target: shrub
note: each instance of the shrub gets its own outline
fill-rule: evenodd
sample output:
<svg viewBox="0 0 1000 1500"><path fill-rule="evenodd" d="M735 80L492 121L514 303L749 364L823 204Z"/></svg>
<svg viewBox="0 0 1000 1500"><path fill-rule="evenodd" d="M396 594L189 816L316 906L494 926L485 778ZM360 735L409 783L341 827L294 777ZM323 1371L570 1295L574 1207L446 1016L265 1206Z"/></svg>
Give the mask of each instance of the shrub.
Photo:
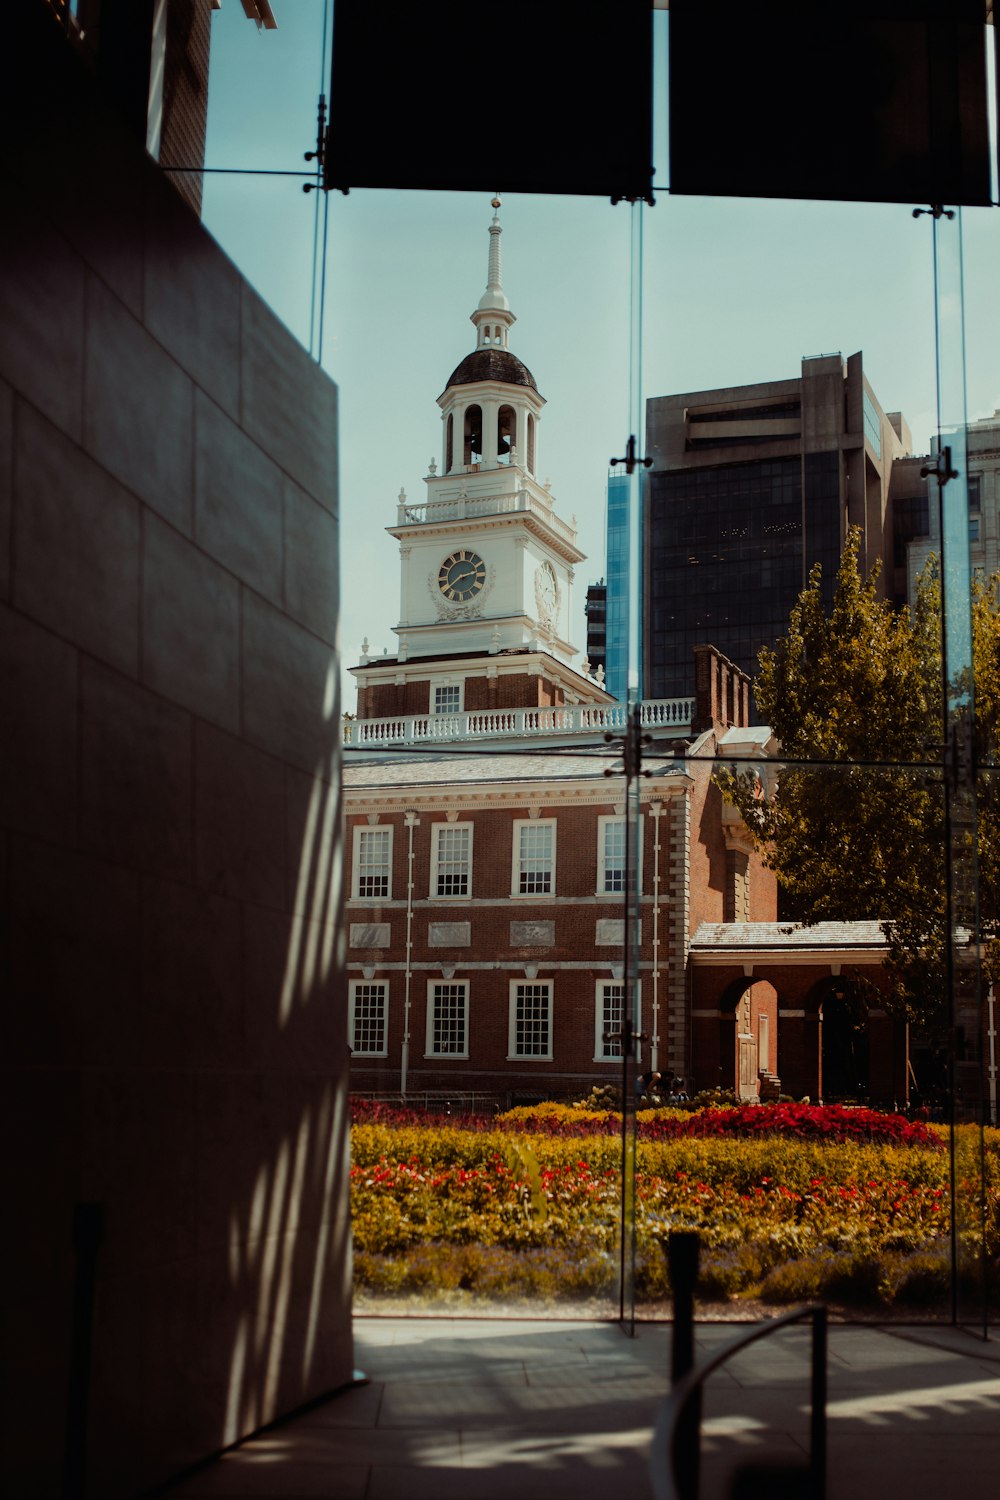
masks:
<svg viewBox="0 0 1000 1500"><path fill-rule="evenodd" d="M645 1132L636 1144L636 1288L642 1298L663 1298L669 1291L663 1240L673 1227L694 1227L701 1236L702 1296L763 1296L777 1300L816 1295L919 1305L935 1301L949 1272L949 1157L941 1130L909 1142L879 1143L862 1120L861 1134L841 1140L839 1128L788 1135L769 1131ZM597 1295L614 1282L620 1219L620 1141L600 1113L581 1133L542 1128L528 1134L521 1114L471 1130L451 1119L417 1118L393 1127L382 1117L353 1126L352 1188L357 1285L394 1294L460 1296L476 1288L491 1295ZM991 1282L1000 1281L1000 1131L986 1131L984 1165L987 1194L984 1240L978 1208L980 1137L975 1127L961 1127L956 1136L960 1245L969 1278L978 1276L980 1250L985 1249ZM565 1105L546 1105L528 1116L557 1123L573 1112ZM706 1116L740 1116L741 1110L705 1111Z"/></svg>

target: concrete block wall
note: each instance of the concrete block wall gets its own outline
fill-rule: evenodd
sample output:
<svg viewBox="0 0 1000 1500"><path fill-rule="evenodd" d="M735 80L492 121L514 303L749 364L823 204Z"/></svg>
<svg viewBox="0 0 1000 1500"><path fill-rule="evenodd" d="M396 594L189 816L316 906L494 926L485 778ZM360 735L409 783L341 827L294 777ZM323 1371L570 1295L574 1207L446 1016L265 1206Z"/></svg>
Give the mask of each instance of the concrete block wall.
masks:
<svg viewBox="0 0 1000 1500"><path fill-rule="evenodd" d="M5 1197L3 1492L25 1498L62 1494L74 1290L73 1215L78 1203L100 1204L87 1441L90 1495L130 1497L351 1376L345 1014L339 920L336 391L231 265L96 92L93 79L37 6L19 5L1 80L4 225L0 253L0 964L5 1036L0 1056L5 1152L13 1189Z"/></svg>

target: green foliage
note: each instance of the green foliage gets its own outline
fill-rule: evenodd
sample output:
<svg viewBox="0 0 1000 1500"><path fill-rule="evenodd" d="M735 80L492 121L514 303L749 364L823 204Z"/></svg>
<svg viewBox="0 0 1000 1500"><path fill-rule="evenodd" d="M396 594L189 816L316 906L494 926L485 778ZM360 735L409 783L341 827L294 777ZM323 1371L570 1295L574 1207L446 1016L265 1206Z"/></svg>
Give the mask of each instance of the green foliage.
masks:
<svg viewBox="0 0 1000 1500"><path fill-rule="evenodd" d="M776 1301L809 1296L922 1303L934 1301L949 1264L949 1153L922 1145L759 1135L639 1139L636 1149L636 1281L639 1298L659 1300L670 1293L663 1244L671 1228L696 1228L702 1243L700 1296L763 1296ZM353 1126L352 1193L356 1284L359 1290L396 1295L523 1297L588 1297L606 1294L615 1284L619 1218L620 1147L616 1137L598 1133L583 1138L468 1131L444 1123L390 1129L380 1124ZM978 1130L968 1126L957 1133L959 1232L965 1262L974 1266L981 1247L1000 1276L1000 1131L986 1131L986 1235L977 1210Z"/></svg>
<svg viewBox="0 0 1000 1500"><path fill-rule="evenodd" d="M514 1139L508 1144L507 1153L508 1166L518 1179L520 1199L526 1220L544 1224L548 1216L547 1201L543 1186L542 1171L536 1154L525 1139Z"/></svg>
<svg viewBox="0 0 1000 1500"><path fill-rule="evenodd" d="M779 883L784 913L803 922L879 919L889 935L896 1008L926 1023L940 1019L943 1009L946 872L941 748L944 742L939 585L933 564L920 579L913 612L878 598L878 568L864 581L858 563L860 533L849 533L829 611L823 605L821 568L815 567L791 614L787 634L774 648L761 650L755 691L760 717L774 729L785 763L775 785L766 789L753 769L721 769L716 778L727 798L736 805ZM1000 579L976 583L973 604L979 763L995 762L1000 722ZM980 896L990 934L1000 907L1000 781L987 779L980 807ZM961 697L961 682L950 690Z"/></svg>

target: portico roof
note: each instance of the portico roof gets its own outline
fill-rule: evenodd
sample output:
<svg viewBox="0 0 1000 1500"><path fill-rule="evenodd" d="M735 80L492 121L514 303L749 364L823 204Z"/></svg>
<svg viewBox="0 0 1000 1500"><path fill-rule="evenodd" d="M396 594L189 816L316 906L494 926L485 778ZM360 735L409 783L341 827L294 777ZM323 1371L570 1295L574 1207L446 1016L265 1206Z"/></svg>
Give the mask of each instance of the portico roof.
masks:
<svg viewBox="0 0 1000 1500"><path fill-rule="evenodd" d="M810 925L799 923L702 923L692 938L689 951L692 964L702 967L742 964L780 965L808 963L811 959L825 964L882 964L890 948L881 924L874 920L847 922L822 922Z"/></svg>

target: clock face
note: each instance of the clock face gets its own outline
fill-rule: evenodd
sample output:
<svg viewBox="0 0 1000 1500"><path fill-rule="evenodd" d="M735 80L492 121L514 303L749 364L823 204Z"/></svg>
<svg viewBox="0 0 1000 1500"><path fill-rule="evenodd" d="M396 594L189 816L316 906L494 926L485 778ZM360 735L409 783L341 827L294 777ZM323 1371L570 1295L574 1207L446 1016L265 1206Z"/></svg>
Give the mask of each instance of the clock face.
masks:
<svg viewBox="0 0 1000 1500"><path fill-rule="evenodd" d="M484 587L486 580L486 565L477 553L468 549L458 549L445 559L439 570L438 585L446 599L455 603L465 603L476 597Z"/></svg>
<svg viewBox="0 0 1000 1500"><path fill-rule="evenodd" d="M546 562L535 570L535 595L539 618L542 622L551 622L558 600L558 585L554 571L550 563Z"/></svg>

